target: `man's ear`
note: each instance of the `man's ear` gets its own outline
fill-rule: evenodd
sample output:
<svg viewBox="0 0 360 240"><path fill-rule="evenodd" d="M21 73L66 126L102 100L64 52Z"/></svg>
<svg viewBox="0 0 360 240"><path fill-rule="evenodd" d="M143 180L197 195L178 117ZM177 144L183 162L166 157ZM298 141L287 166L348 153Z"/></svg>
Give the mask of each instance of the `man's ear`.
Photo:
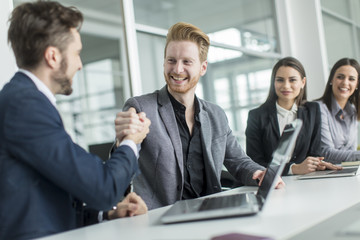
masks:
<svg viewBox="0 0 360 240"><path fill-rule="evenodd" d="M205 61L201 63L200 76L206 75L205 74L207 70L207 67L208 63L206 59Z"/></svg>
<svg viewBox="0 0 360 240"><path fill-rule="evenodd" d="M44 54L44 58L46 63L50 68L55 69L59 67L61 62L61 57L62 57L60 52L58 48L52 46L48 46L50 47L47 47Z"/></svg>

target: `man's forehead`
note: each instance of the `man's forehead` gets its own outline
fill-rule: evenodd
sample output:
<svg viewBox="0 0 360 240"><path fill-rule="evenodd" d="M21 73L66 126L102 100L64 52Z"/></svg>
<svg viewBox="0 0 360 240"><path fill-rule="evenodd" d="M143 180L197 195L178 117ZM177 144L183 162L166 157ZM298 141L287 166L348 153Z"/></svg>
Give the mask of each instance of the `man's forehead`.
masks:
<svg viewBox="0 0 360 240"><path fill-rule="evenodd" d="M198 56L199 54L199 50L198 46L195 42L189 41L172 41L168 43L166 50L166 56L169 56L174 54L178 55L189 56Z"/></svg>

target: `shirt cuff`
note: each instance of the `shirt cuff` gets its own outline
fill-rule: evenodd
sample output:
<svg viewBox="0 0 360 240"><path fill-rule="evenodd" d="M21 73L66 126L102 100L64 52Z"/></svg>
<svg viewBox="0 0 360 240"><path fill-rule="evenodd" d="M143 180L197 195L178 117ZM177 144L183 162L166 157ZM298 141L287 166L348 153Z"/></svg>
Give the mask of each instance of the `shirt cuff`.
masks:
<svg viewBox="0 0 360 240"><path fill-rule="evenodd" d="M99 211L98 214L98 222L100 223L104 220L103 217L103 211Z"/></svg>
<svg viewBox="0 0 360 240"><path fill-rule="evenodd" d="M137 158L139 157L139 151L137 146L134 141L127 139L123 140L119 145L120 146L125 145L130 147L133 151Z"/></svg>
<svg viewBox="0 0 360 240"><path fill-rule="evenodd" d="M289 168L288 175L293 175L292 168L292 166L296 163L292 163L294 164L291 164Z"/></svg>

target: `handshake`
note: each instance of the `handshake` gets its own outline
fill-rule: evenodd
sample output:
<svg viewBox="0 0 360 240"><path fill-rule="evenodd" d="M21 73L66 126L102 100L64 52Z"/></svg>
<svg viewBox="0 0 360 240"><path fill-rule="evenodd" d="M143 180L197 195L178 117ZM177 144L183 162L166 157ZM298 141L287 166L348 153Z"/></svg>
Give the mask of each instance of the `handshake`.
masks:
<svg viewBox="0 0 360 240"><path fill-rule="evenodd" d="M115 128L116 134L117 144L126 139L134 141L136 144L140 144L149 132L149 127L151 122L146 116L145 112L136 113L136 110L134 108L130 108L127 112L121 112L117 113L115 121Z"/></svg>

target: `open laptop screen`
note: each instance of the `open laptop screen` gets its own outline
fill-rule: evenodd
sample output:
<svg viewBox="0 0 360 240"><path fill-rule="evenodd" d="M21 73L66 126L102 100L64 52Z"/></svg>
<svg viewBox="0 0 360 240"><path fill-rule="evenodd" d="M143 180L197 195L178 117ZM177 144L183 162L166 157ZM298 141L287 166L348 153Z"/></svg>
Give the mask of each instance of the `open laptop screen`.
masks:
<svg viewBox="0 0 360 240"><path fill-rule="evenodd" d="M293 122L287 125L286 126L280 139L279 145L276 150L273 154L273 158L269 165L267 169L262 183L257 192L257 196L260 196L262 201L266 198L270 190L278 182L274 179L279 176L280 176L285 164L281 164L285 161L285 162L289 161L292 155L294 147L290 148L288 146L295 146L294 142L296 141L297 136L302 124L301 120L298 119Z"/></svg>

